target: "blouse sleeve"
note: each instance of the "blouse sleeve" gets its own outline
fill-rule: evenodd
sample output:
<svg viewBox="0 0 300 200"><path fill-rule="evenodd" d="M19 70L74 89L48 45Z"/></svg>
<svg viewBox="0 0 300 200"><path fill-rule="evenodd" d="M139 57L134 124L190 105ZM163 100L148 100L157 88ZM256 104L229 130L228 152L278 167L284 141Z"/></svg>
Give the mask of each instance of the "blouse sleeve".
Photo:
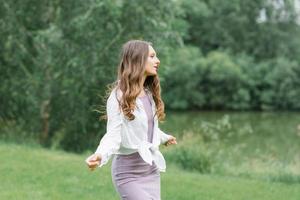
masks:
<svg viewBox="0 0 300 200"><path fill-rule="evenodd" d="M101 156L101 162L99 166L100 167L107 163L112 156L114 154L119 150L121 141L121 135L120 135L122 124L121 112L120 109L115 90L113 90L113 91L110 95L107 101L106 109L107 111L107 129L105 134L102 138L99 144L95 153Z"/></svg>
<svg viewBox="0 0 300 200"><path fill-rule="evenodd" d="M160 137L160 144L165 144L171 137L171 135L165 133L161 130L159 129L161 128L158 128Z"/></svg>

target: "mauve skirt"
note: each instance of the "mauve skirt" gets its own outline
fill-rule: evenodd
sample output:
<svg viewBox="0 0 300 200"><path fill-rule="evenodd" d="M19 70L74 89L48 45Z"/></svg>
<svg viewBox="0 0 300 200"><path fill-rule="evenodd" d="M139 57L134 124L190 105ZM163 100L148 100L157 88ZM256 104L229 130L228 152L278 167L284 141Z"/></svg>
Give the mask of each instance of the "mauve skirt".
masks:
<svg viewBox="0 0 300 200"><path fill-rule="evenodd" d="M151 166L143 160L140 156L138 152L128 155L118 155L114 156L112 163L112 177L113 183L122 200L160 200L160 173L158 169L153 162Z"/></svg>

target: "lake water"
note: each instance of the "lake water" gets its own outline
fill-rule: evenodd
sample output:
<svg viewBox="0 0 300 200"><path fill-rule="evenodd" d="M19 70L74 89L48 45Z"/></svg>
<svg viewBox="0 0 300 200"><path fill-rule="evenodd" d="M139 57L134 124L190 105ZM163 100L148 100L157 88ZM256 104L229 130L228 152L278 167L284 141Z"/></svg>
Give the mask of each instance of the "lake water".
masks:
<svg viewBox="0 0 300 200"><path fill-rule="evenodd" d="M244 144L245 148L243 150L245 154L250 155L258 152L273 155L282 160L289 158L289 159L293 159L296 157L300 158L300 112L209 112L205 111L193 112L175 112L167 111L166 121L160 125L161 129L174 135L180 139L187 132L198 133L201 123L206 122L214 123L225 115L228 115L232 126L239 128L246 128L250 130L249 134L239 135L231 137L230 141L225 141L228 146L239 144Z"/></svg>

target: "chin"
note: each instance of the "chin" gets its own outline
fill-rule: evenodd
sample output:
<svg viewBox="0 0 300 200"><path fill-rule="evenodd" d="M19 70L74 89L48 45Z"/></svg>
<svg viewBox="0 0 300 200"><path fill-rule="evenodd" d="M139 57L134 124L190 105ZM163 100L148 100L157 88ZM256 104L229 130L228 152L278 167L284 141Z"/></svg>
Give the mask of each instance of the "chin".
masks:
<svg viewBox="0 0 300 200"><path fill-rule="evenodd" d="M147 76L156 76L157 74L157 72L152 72L154 73L148 73Z"/></svg>

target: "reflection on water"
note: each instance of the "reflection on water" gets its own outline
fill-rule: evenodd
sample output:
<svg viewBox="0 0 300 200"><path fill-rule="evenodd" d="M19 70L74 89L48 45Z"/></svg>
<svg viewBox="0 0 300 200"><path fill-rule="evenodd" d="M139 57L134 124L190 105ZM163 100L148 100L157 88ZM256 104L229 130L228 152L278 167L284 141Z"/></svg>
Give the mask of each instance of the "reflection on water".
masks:
<svg viewBox="0 0 300 200"><path fill-rule="evenodd" d="M300 154L300 112L206 112L167 112L166 122L160 125L163 130L173 134L179 138L185 133L188 132L199 133L200 124L205 121L214 123L225 115L230 116L230 123L237 128L249 127L254 131L250 134L244 135L236 135L236 137L232 137L230 141L226 141L228 145L231 145L243 143L246 147L244 151L250 154L253 152L257 151L275 154L283 158L286 157L293 157Z"/></svg>

